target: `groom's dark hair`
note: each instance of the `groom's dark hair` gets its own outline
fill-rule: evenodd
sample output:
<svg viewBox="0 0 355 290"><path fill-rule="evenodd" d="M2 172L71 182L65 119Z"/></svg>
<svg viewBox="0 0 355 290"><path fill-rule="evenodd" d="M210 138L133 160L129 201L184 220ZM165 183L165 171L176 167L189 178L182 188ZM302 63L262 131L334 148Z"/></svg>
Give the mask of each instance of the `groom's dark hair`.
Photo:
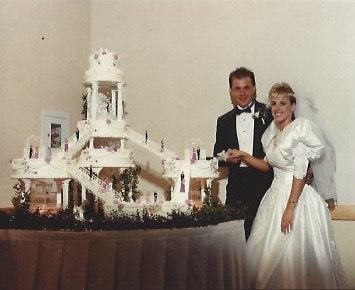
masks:
<svg viewBox="0 0 355 290"><path fill-rule="evenodd" d="M244 67L239 67L230 73L229 78L229 86L231 89L234 78L235 79L250 78L252 82L253 86L255 86L256 85L254 72Z"/></svg>

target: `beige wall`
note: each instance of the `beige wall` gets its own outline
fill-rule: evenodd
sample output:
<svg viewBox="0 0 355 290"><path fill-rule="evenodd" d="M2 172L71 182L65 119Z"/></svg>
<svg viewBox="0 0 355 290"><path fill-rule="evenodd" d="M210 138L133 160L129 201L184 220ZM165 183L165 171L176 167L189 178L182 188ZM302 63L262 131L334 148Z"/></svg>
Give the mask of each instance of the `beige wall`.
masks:
<svg viewBox="0 0 355 290"><path fill-rule="evenodd" d="M0 207L10 205L13 194L12 186L15 182L9 178L11 173L9 159L14 158L21 158L25 141L31 134L41 136L41 109L67 112L70 116L70 128L73 133L74 121L80 119L81 101L83 75L88 65L87 59L91 50L90 45L90 13L91 7L89 1L73 1L69 0L53 1L6 1L0 0L0 37L1 41L0 50L0 125L1 146L0 155Z"/></svg>
<svg viewBox="0 0 355 290"><path fill-rule="evenodd" d="M347 285L349 289L355 289L355 275L354 271L355 265L355 247L353 246L355 237L355 221L333 221L333 226L335 234L337 244L340 254L344 270L346 275L347 281Z"/></svg>
<svg viewBox="0 0 355 290"><path fill-rule="evenodd" d="M274 82L285 81L290 83L298 94L314 98L319 111L319 117L329 132L337 151L337 178L339 202L343 204L355 204L354 188L355 156L352 145L355 141L355 129L352 110L355 106L355 69L355 35L353 31L355 24L355 1L349 1L186 1L132 1L92 1L92 48L106 47L118 53L127 82L126 95L130 122L136 130L143 132L147 129L154 140L165 139L166 146L182 155L188 141L193 138L200 138L210 153L213 145L216 118L230 108L227 81L228 73L237 66L246 65L256 72L259 99L265 100L269 89Z"/></svg>

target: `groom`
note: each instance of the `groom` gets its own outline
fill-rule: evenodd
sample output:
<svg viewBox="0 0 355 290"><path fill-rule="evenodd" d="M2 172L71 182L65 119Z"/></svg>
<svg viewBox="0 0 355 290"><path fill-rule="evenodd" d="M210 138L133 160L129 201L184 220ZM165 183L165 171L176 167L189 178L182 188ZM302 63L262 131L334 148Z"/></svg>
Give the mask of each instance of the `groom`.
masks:
<svg viewBox="0 0 355 290"><path fill-rule="evenodd" d="M230 73L229 78L230 96L234 109L221 116L217 120L216 139L214 147L214 156L223 151L228 151L228 149L238 149L247 152L257 158L264 158L265 155L261 143L261 138L264 132L272 120L271 114L264 104L255 100L256 96L256 90L255 77L253 72L246 68L241 67ZM273 175L272 172L268 173L262 173L255 169L247 167L246 164L234 159L228 158L228 153L225 162L221 161L219 165L228 167L228 183L226 189L226 206L233 206L240 203L247 207L247 215L244 225L246 239L249 237L252 224L260 202L266 190L270 187Z"/></svg>

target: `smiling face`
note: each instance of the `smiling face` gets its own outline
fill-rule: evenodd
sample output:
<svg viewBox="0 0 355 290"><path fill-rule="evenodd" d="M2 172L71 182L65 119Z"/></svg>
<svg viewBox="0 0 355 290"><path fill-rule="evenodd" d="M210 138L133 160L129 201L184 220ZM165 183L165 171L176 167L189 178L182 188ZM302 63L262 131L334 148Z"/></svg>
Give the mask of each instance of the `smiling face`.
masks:
<svg viewBox="0 0 355 290"><path fill-rule="evenodd" d="M279 129L283 129L286 126L291 122L293 118L292 117L295 110L295 103L291 103L290 97L278 95L275 95L271 97L271 111L276 125Z"/></svg>
<svg viewBox="0 0 355 290"><path fill-rule="evenodd" d="M231 100L233 105L238 105L243 108L244 108L249 105L254 98L256 93L256 88L254 84L253 86L252 80L248 77L244 77L246 78L234 78L231 84L230 93Z"/></svg>

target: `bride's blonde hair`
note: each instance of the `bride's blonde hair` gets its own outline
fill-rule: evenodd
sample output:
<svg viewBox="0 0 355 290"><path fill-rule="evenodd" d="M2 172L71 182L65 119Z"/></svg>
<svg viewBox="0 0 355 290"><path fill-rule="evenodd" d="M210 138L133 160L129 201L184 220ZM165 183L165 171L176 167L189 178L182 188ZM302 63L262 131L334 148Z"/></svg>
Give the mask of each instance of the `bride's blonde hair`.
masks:
<svg viewBox="0 0 355 290"><path fill-rule="evenodd" d="M283 82L281 83L275 83L271 88L269 92L269 101L271 102L272 97L284 97L288 98L291 104L296 104L296 99L294 91L288 83Z"/></svg>

